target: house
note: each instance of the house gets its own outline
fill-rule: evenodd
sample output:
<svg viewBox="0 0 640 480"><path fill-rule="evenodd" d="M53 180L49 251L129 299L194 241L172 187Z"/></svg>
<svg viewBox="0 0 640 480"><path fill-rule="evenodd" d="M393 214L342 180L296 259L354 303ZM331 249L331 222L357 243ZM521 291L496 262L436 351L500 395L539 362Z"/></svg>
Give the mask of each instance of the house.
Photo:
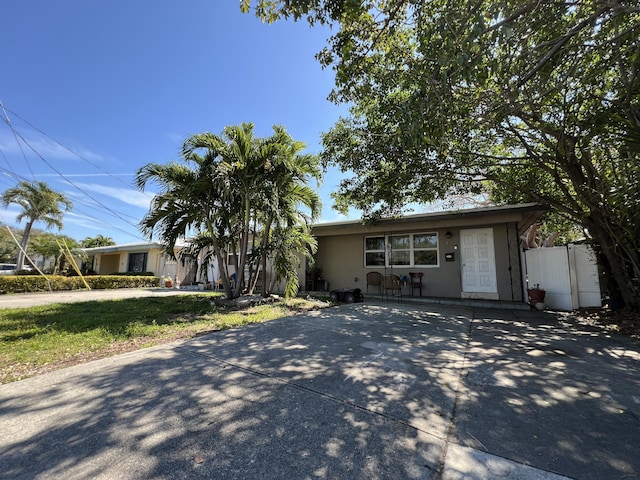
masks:
<svg viewBox="0 0 640 480"><path fill-rule="evenodd" d="M520 251L520 236L548 209L544 205L529 203L524 204L478 208L412 215L383 219L369 225L358 220L319 224L313 226L313 233L318 242L315 267L304 272L307 290L322 289L361 288L366 294L379 293L384 290L380 285L367 285L367 274L374 271L384 275L396 275L400 278L399 294L429 297L464 298L524 302L523 273ZM415 274L415 280L422 288L411 288L411 273Z"/></svg>
<svg viewBox="0 0 640 480"><path fill-rule="evenodd" d="M220 273L222 269L217 265L217 261L213 260L206 268L202 268L204 254L198 258L191 261L173 260L165 252L163 244L159 242L147 242L143 243L122 244L110 246L87 248L82 249L89 258L85 262L85 270L100 275L107 275L119 273L142 272L148 272L160 277L169 277L177 280L179 285L185 286L199 283L219 286ZM179 258L179 251L187 245L188 241L183 241L175 245L176 258ZM270 278L273 278L273 267L269 261L268 266ZM234 261L233 256L229 253L228 258L229 266ZM275 288L283 288L282 285L275 285ZM230 266L230 273L234 273ZM248 276L247 271L244 276Z"/></svg>
<svg viewBox="0 0 640 480"><path fill-rule="evenodd" d="M165 253L163 244L156 242L144 242L142 243L122 244L118 245L88 248L83 249L89 258L85 263L86 270L101 275L107 275L119 273L142 272L149 272L159 277L166 277L177 278L180 284L187 285L195 283L196 275L196 269L194 265L189 263L184 264L180 261L173 260ZM181 247L177 246L176 251Z"/></svg>

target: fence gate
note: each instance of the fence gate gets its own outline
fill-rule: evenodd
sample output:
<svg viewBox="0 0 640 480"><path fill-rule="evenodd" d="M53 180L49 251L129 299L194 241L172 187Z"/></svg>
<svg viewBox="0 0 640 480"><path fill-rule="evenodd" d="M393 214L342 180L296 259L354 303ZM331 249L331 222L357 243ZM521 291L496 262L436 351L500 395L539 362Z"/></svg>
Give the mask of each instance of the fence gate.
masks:
<svg viewBox="0 0 640 480"><path fill-rule="evenodd" d="M524 295L527 299L526 288L533 288L536 284L546 291L545 302L549 308L556 310L565 310L570 311L578 308L595 307L602 307L601 296L597 264L592 250L587 245L575 245L571 244L566 246L530 249L524 251L525 279L525 290Z"/></svg>

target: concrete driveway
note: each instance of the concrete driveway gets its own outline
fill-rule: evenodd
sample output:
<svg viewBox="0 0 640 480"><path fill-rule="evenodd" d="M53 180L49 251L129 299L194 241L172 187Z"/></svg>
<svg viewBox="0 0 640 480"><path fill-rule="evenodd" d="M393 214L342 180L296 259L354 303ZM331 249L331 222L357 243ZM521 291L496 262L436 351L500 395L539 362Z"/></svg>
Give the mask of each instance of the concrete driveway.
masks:
<svg viewBox="0 0 640 480"><path fill-rule="evenodd" d="M629 479L640 478L640 348L630 341L578 323L568 316L526 311L501 311L454 307L364 303L340 306L88 363L0 387L0 479L66 478L143 479L502 479Z"/></svg>

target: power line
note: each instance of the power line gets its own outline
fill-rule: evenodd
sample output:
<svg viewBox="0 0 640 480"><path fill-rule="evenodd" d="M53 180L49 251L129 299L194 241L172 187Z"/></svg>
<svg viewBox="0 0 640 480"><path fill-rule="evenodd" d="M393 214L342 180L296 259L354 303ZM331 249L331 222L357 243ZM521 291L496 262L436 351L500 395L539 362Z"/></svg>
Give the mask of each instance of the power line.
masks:
<svg viewBox="0 0 640 480"><path fill-rule="evenodd" d="M33 178L35 179L34 175L25 153L20 142L17 137L16 132L12 125L5 108L1 99L0 102L0 108L2 109L4 116L4 121L9 127L13 133L15 139L26 163Z"/></svg>
<svg viewBox="0 0 640 480"><path fill-rule="evenodd" d="M47 160L19 133L14 131L16 134L33 152L39 158L48 166L70 185L77 189L81 193L85 195L107 211L111 213L116 217L128 224L137 228L137 225L130 222L124 218L118 213L113 210L109 207L105 205L94 197L88 193L84 191L68 178L61 172L56 168ZM127 215L128 217L133 219L134 217Z"/></svg>
<svg viewBox="0 0 640 480"><path fill-rule="evenodd" d="M32 176L34 175L23 148L20 140L39 158L61 178L67 183L107 212L114 217L133 227L138 232L138 225L129 221L126 217L132 220L139 220L131 215L121 214L103 203L92 195L86 192L56 168L27 141L23 135L18 132L10 121L5 111L5 117L4 121L11 130L16 141L28 166ZM23 122L47 138L95 168L128 187L131 186L114 175L104 170L98 165L90 161L78 153L67 147L26 120L21 116L10 109L6 109ZM2 154L9 167L9 171L2 168L0 168L8 177L23 181L30 182L30 180L17 174L11 169L10 163L3 151ZM129 236L141 239L141 235L132 233L112 224L99 220L102 223L108 227L116 229ZM0 105L4 111L5 109L0 101ZM87 217L97 220L90 216ZM86 203L85 206L91 206Z"/></svg>
<svg viewBox="0 0 640 480"><path fill-rule="evenodd" d="M101 166L91 161L75 151L69 147L65 145L25 119L17 113L13 111L9 108L3 107L13 115L18 118L27 125L45 137L69 152L82 160L88 164L109 176L115 180L119 182L128 187L132 186L126 183L116 176L109 172L101 168Z"/></svg>

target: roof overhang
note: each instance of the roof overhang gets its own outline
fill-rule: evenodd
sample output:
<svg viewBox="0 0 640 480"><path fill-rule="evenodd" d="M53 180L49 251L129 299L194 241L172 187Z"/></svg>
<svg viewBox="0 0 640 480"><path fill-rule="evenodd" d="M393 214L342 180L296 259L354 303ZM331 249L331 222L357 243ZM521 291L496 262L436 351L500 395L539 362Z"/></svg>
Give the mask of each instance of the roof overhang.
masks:
<svg viewBox="0 0 640 480"><path fill-rule="evenodd" d="M122 244L99 247L85 248L81 249L89 255L112 253L126 251L133 252L148 251L154 249L164 249L164 245L159 242L146 242L142 243Z"/></svg>
<svg viewBox="0 0 640 480"><path fill-rule="evenodd" d="M380 219L374 222L364 222L360 220L352 220L317 224L312 226L312 234L318 237L362 233L376 233L394 231L410 230L416 228L463 228L500 223L517 223L519 234L521 234L549 210L549 206L536 203L526 203L522 204L475 208L425 213Z"/></svg>

